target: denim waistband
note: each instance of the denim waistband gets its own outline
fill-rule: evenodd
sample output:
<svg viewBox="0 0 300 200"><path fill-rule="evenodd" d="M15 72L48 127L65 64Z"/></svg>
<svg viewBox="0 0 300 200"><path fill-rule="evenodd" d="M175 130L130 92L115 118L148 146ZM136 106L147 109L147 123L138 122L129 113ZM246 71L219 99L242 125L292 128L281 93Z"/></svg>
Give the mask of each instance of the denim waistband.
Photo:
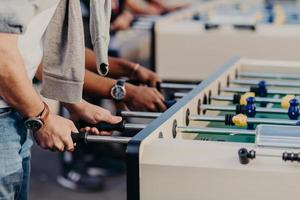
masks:
<svg viewBox="0 0 300 200"><path fill-rule="evenodd" d="M12 108L7 107L5 108L0 108L0 115L7 112L12 111Z"/></svg>

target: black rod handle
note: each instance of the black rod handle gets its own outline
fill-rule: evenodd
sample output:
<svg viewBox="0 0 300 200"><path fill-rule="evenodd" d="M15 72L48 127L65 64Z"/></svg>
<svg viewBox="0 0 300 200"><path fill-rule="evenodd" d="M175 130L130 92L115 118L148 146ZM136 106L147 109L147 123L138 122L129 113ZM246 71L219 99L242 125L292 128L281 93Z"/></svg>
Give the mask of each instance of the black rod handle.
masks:
<svg viewBox="0 0 300 200"><path fill-rule="evenodd" d="M83 122L80 122L79 124L81 128L84 127L88 126L91 127L95 127L100 131L118 131L123 132L125 129L125 125L126 121L124 120L123 120L118 123L114 124L107 123L105 122L101 122L97 124L91 124Z"/></svg>
<svg viewBox="0 0 300 200"><path fill-rule="evenodd" d="M86 143L86 140L88 133L84 132L74 133L73 131L71 134L71 137L74 143Z"/></svg>
<svg viewBox="0 0 300 200"><path fill-rule="evenodd" d="M217 29L221 26L217 24L205 23L204 26L205 30L210 30Z"/></svg>
<svg viewBox="0 0 300 200"><path fill-rule="evenodd" d="M238 152L238 153L240 164L246 165L247 164L251 161L249 160L252 160L256 158L256 152L255 150L251 150L249 151L245 148L240 148Z"/></svg>
<svg viewBox="0 0 300 200"><path fill-rule="evenodd" d="M74 143L79 143L84 144L92 142L93 143L115 143L126 144L133 138L129 137L111 136L110 136L92 135L88 133L84 132L81 132L77 133L71 133L71 136Z"/></svg>
<svg viewBox="0 0 300 200"><path fill-rule="evenodd" d="M164 103L167 108L169 108L174 105L177 101L175 100L165 100Z"/></svg>
<svg viewBox="0 0 300 200"><path fill-rule="evenodd" d="M236 24L238 25L234 25L232 26L236 29L245 30L255 31L256 30L256 26L254 24L252 25L248 24L250 25L244 24Z"/></svg>

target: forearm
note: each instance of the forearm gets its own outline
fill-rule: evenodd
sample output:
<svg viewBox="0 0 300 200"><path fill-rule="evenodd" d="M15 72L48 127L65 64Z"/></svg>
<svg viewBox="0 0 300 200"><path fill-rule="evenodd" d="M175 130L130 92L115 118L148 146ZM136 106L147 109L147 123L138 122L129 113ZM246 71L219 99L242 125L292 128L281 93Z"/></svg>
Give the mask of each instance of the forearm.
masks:
<svg viewBox="0 0 300 200"><path fill-rule="evenodd" d="M126 77L130 77L134 70L136 66L136 63L131 62L124 59L118 58L109 57L109 63L110 67L109 68L109 72L108 76L114 78L118 78L123 76ZM95 73L97 73L96 58L96 57L95 53L91 50L87 48L86 48L85 52L85 56L86 58L85 63L86 69L87 69Z"/></svg>
<svg viewBox="0 0 300 200"><path fill-rule="evenodd" d="M111 93L111 88L116 84L116 80L110 78L104 77L102 77L88 70L87 69L85 73L84 90L84 94L90 97L97 98L105 98L110 99L112 98ZM124 100L126 101L127 99L131 98L131 97L134 92L134 87L136 87L130 84L126 83L125 82L126 95Z"/></svg>
<svg viewBox="0 0 300 200"><path fill-rule="evenodd" d="M132 1L126 1L126 5L130 10L136 14L143 15L149 14L148 13L147 6L143 5L140 5Z"/></svg>
<svg viewBox="0 0 300 200"><path fill-rule="evenodd" d="M110 91L111 88L115 85L116 81L112 79L104 77L102 77L95 73L88 70L85 71L84 86L84 94L92 97L99 98L111 98Z"/></svg>
<svg viewBox="0 0 300 200"><path fill-rule="evenodd" d="M166 7L165 6L162 2L155 0L150 0L150 4L151 3L162 8Z"/></svg>
<svg viewBox="0 0 300 200"><path fill-rule="evenodd" d="M84 95L86 95L90 97L99 98L108 98L108 99L112 98L110 92L112 87L116 84L116 80L106 77L99 76L98 74L87 69L85 70L84 85ZM126 82L125 87L128 95L127 96L132 94L132 91L134 91L134 86L127 83ZM41 81L42 81L42 65L40 65L36 74L36 78Z"/></svg>
<svg viewBox="0 0 300 200"><path fill-rule="evenodd" d="M136 66L139 64L120 58L116 58L110 57L109 59L110 67L111 65L110 71L111 77L114 78L126 77L131 78L131 77L136 69Z"/></svg>
<svg viewBox="0 0 300 200"><path fill-rule="evenodd" d="M6 38L6 40L8 40L13 43L8 43L7 45L15 46L8 49L4 49L1 46L0 55L0 87L1 95L7 103L18 111L24 116L28 117L38 115L42 111L44 106L42 101L39 96L34 89L31 82L29 81L22 58L17 48L17 39ZM1 36L0 41L1 44L6 43L2 40L4 39L5 41L5 37Z"/></svg>

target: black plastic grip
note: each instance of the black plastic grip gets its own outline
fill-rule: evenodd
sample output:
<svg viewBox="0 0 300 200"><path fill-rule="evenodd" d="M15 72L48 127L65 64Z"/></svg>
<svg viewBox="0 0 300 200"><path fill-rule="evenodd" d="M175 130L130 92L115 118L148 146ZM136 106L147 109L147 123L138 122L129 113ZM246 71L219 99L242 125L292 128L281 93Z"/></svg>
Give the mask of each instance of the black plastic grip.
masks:
<svg viewBox="0 0 300 200"><path fill-rule="evenodd" d="M165 100L164 103L167 108L169 108L174 105L177 101L175 100Z"/></svg>
<svg viewBox="0 0 300 200"><path fill-rule="evenodd" d="M115 115L118 116L122 117L122 110L118 110L120 109L117 110Z"/></svg>
<svg viewBox="0 0 300 200"><path fill-rule="evenodd" d="M300 162L300 158L299 153L289 152L291 153L287 152L284 152L282 155L282 159L283 161L287 161L294 162L294 161L296 162Z"/></svg>
<svg viewBox="0 0 300 200"><path fill-rule="evenodd" d="M255 25L239 24L234 24L232 25L234 29L247 30L255 31L256 30L256 26ZM220 28L221 25L219 24L209 23L208 23L204 24L205 31L206 30L211 30Z"/></svg>
<svg viewBox="0 0 300 200"><path fill-rule="evenodd" d="M259 88L256 86L251 86L249 91L255 93L255 95L258 95L259 93Z"/></svg>
<svg viewBox="0 0 300 200"><path fill-rule="evenodd" d="M244 30L248 30L255 31L256 30L256 26L254 25L248 25L244 24L246 25L240 24L238 25L234 25L232 26L236 29Z"/></svg>
<svg viewBox="0 0 300 200"><path fill-rule="evenodd" d="M204 24L205 31L206 30L218 29L220 26L217 24L205 23L207 24Z"/></svg>
<svg viewBox="0 0 300 200"><path fill-rule="evenodd" d="M72 131L71 136L74 143L86 143L86 141L87 133L84 132L74 133Z"/></svg>
<svg viewBox="0 0 300 200"><path fill-rule="evenodd" d="M242 149L239 149L238 153L240 164L241 164L245 165L249 163L250 159L248 157L248 150L244 148L240 148Z"/></svg>
<svg viewBox="0 0 300 200"><path fill-rule="evenodd" d="M239 104L240 103L241 95L237 94L234 94L233 97L233 104Z"/></svg>
<svg viewBox="0 0 300 200"><path fill-rule="evenodd" d="M226 114L225 117L225 122L224 120L225 125L230 126L234 126L235 125L232 120L232 118L235 116L231 114Z"/></svg>
<svg viewBox="0 0 300 200"><path fill-rule="evenodd" d="M246 165L247 164L251 161L249 160L252 160L256 158L256 152L257 151L253 150L248 151L246 148L242 148L240 149L239 149L238 153L240 164Z"/></svg>
<svg viewBox="0 0 300 200"><path fill-rule="evenodd" d="M126 124L125 120L122 120L122 121L116 124L110 124L105 122L101 122L97 124L91 124L83 122L80 122L79 124L81 128L88 126L91 127L95 127L100 131L118 131L123 132L125 129L125 122Z"/></svg>
<svg viewBox="0 0 300 200"><path fill-rule="evenodd" d="M236 112L235 110L236 114L245 114L245 106L243 105L237 104L236 107Z"/></svg>
<svg viewBox="0 0 300 200"><path fill-rule="evenodd" d="M157 82L155 87L157 87L155 88L159 91L161 91L162 87L161 89L161 82Z"/></svg>

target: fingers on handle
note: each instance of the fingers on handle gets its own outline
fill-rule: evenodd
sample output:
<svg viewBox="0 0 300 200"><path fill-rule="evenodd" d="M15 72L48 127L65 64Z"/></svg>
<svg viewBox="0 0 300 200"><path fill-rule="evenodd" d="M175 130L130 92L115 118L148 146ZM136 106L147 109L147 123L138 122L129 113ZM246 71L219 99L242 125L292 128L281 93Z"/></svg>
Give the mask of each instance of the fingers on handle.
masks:
<svg viewBox="0 0 300 200"><path fill-rule="evenodd" d="M72 152L70 151L74 151L74 145L71 135L73 133L77 133L79 132L77 128L76 127L73 122L70 122L70 129L69 133L66 133L61 139L64 145L64 150Z"/></svg>
<svg viewBox="0 0 300 200"><path fill-rule="evenodd" d="M63 142L60 140L56 138L53 139L54 145L52 149L52 150L62 152L65 150L65 146Z"/></svg>

